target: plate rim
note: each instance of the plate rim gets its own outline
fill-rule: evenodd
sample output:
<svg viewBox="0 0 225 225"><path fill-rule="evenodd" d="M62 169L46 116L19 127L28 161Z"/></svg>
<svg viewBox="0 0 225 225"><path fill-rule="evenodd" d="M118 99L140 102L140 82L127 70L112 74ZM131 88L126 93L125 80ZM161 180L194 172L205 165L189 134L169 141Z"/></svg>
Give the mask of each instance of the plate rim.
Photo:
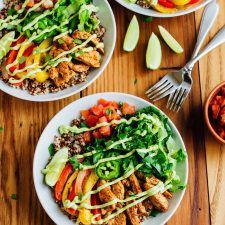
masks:
<svg viewBox="0 0 225 225"><path fill-rule="evenodd" d="M152 9L146 9L142 7L137 5L135 8L135 9L131 6L135 4L133 3L126 3L126 0L115 0L116 2L129 10L145 16L150 16L160 18L168 18L177 17L189 14L190 13L194 12L205 6L215 0L206 0L200 4L197 5L188 9L184 10L180 10L174 13L161 13L156 11ZM137 6L137 10L136 8Z"/></svg>
<svg viewBox="0 0 225 225"><path fill-rule="evenodd" d="M103 98L107 98L107 96L118 95L116 96L126 97L126 96L130 98L156 108L156 109L160 110L160 112L168 118L169 123L176 132L177 134L183 149L184 149L187 154L187 156L184 162L186 168L185 170L184 181L186 185L188 182L189 171L188 154L187 150L181 135L179 131L173 122L163 111L153 104L142 98L137 96L125 93L117 92L99 92L101 93L97 93L86 96L78 99L72 102L63 108L54 115L45 127L40 136L37 143L34 154L33 159L33 181L35 189L35 191L40 202L46 214L50 217L53 222L57 223L53 218L53 217L48 211L43 203L43 201L37 190L37 183L35 174L36 172L36 168L37 154L39 148L40 150L41 141L47 129L47 128L51 122L55 120L63 111L65 111L72 106L72 105L78 103L76 102L84 101L89 98L94 98L98 99L97 96ZM167 218L166 218L159 224L157 225L162 225L169 221L170 219L174 214L177 210L180 205L186 191L186 188L180 191L181 192L178 200L175 204L175 206Z"/></svg>

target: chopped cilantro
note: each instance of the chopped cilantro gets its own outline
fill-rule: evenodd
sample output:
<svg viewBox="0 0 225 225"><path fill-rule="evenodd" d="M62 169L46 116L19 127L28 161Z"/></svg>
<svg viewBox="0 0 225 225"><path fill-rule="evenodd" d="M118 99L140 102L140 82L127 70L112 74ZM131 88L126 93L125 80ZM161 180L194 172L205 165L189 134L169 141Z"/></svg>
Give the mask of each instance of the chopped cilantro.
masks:
<svg viewBox="0 0 225 225"><path fill-rule="evenodd" d="M10 16L14 15L15 13L16 15L16 10L12 8L10 9L8 9L7 14Z"/></svg>
<svg viewBox="0 0 225 225"><path fill-rule="evenodd" d="M2 132L3 131L3 127L0 127L0 132Z"/></svg>
<svg viewBox="0 0 225 225"><path fill-rule="evenodd" d="M52 56L48 54L45 56L45 60L44 58L45 62L46 62L50 61L52 58Z"/></svg>
<svg viewBox="0 0 225 225"><path fill-rule="evenodd" d="M40 54L41 52L40 48L38 46L36 49L35 47L34 54Z"/></svg>
<svg viewBox="0 0 225 225"><path fill-rule="evenodd" d="M71 57L74 58L76 58L76 53L72 52L74 53L71 53Z"/></svg>
<svg viewBox="0 0 225 225"><path fill-rule="evenodd" d="M111 115L113 112L113 110L108 108L106 110L106 114L109 115Z"/></svg>
<svg viewBox="0 0 225 225"><path fill-rule="evenodd" d="M19 199L18 198L17 194L12 194L11 197L11 199L15 200Z"/></svg>
<svg viewBox="0 0 225 225"><path fill-rule="evenodd" d="M137 195L135 193L130 191L129 194L132 198L133 197Z"/></svg>
<svg viewBox="0 0 225 225"><path fill-rule="evenodd" d="M50 144L48 148L48 149L50 156L53 156L54 154L54 145L52 144Z"/></svg>
<svg viewBox="0 0 225 225"><path fill-rule="evenodd" d="M61 39L58 39L58 42L60 45L64 43L65 42Z"/></svg>
<svg viewBox="0 0 225 225"><path fill-rule="evenodd" d="M75 170L79 168L80 167L80 163L75 156L74 156L70 158L69 161L72 165L74 169Z"/></svg>
<svg viewBox="0 0 225 225"><path fill-rule="evenodd" d="M153 18L151 17L146 16L142 16L142 20L146 22L152 22Z"/></svg>
<svg viewBox="0 0 225 225"><path fill-rule="evenodd" d="M123 102L120 101L119 104L119 106L123 107L121 106L123 106Z"/></svg>
<svg viewBox="0 0 225 225"><path fill-rule="evenodd" d="M78 194L78 200L81 201L82 199L83 195L80 191Z"/></svg>
<svg viewBox="0 0 225 225"><path fill-rule="evenodd" d="M79 45L83 43L82 42L80 39L75 38L74 41L75 43Z"/></svg>
<svg viewBox="0 0 225 225"><path fill-rule="evenodd" d="M21 56L18 61L20 65L21 64L24 63L26 61L26 57L25 56Z"/></svg>
<svg viewBox="0 0 225 225"><path fill-rule="evenodd" d="M155 217L160 213L158 210L153 209L150 214L150 216Z"/></svg>

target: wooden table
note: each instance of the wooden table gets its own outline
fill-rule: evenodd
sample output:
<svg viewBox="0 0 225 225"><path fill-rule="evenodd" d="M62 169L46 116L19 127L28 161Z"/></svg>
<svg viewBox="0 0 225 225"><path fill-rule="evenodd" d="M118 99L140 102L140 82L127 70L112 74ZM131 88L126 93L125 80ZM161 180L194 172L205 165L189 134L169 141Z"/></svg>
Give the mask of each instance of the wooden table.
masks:
<svg viewBox="0 0 225 225"><path fill-rule="evenodd" d="M32 174L32 165L35 146L42 131L52 117L66 105L83 96L98 92L115 91L133 94L146 99L144 92L149 86L153 84L164 74L174 68L180 68L190 57L196 41L196 35L202 12L172 19L154 19L151 23L145 22L138 16L141 28L141 35L137 49L131 53L126 53L121 50L126 29L133 14L111 0L110 2L113 8L117 21L117 31L118 31L116 48L110 64L100 78L93 84L81 93L66 99L49 103L35 103L19 100L0 91L0 124L4 129L0 134L0 225L47 225L54 224L45 213L38 200L34 188ZM217 143L205 127L203 119L203 107L205 99L213 87L225 78L225 45L215 50L206 57L195 67L193 72L194 84L192 92L186 101L181 111L177 114L167 111L165 105L166 101L157 102L157 106L167 113L177 126L185 142L189 157L189 181L185 196L178 210L168 223L168 225L206 225L210 224L219 225L225 224L225 187L225 147ZM147 42L152 31L159 33L157 28L159 24L167 28L183 46L185 50L183 55L175 55L162 41L163 59L161 69L153 72L146 69L145 64L145 54ZM208 40L225 24L225 0L220 0L220 14ZM17 201L11 198L11 194L17 194Z"/></svg>

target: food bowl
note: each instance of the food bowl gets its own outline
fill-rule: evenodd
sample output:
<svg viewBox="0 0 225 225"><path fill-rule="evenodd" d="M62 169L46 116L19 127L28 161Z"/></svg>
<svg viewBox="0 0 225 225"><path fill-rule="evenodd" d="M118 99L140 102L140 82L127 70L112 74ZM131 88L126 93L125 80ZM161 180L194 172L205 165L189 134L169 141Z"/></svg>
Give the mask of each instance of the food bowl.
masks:
<svg viewBox="0 0 225 225"><path fill-rule="evenodd" d="M107 100L113 100L117 102L125 101L132 105L135 105L138 109L150 106L156 107L149 102L135 96L130 95L121 93L97 93L99 94L90 95L75 101L60 111L49 123L46 127L41 136L37 145L34 157L33 166L33 176L36 192L41 203L44 209L51 219L57 224L74 225L74 221L69 220L69 219L60 209L53 199L51 190L43 181L43 175L40 171L47 165L49 157L48 147L52 142L55 135L58 135L58 127L63 124L70 124L70 121L74 119L74 118L78 118L80 114L80 110L89 108L95 104L98 99L103 98ZM142 225L162 225L166 223L171 217L175 212L180 204L186 190L179 190L178 192L174 193L174 197L170 201L170 206L168 211L159 215L150 218L143 222ZM176 172L181 179L181 182L185 184L187 183L188 175L188 159L186 158L185 160L178 164ZM183 149L186 151L183 141L177 129L170 119L168 122L174 134L173 138L178 147Z"/></svg>
<svg viewBox="0 0 225 225"><path fill-rule="evenodd" d="M108 64L112 56L114 50L116 39L116 25L114 15L110 6L107 0L94 0L93 3L99 8L99 12L97 14L101 21L101 24L106 28L106 32L104 36L105 53L102 59L101 67L95 70L90 72L85 82L76 85L54 93L49 93L38 95L32 95L28 93L28 91L10 87L10 86L5 83L0 79L0 90L8 94L13 96L24 100L40 102L51 101L62 99L73 95L83 90L97 79L102 73ZM0 9L3 7L2 0L0 0Z"/></svg>
<svg viewBox="0 0 225 225"><path fill-rule="evenodd" d="M187 7L186 9L182 9L177 11L173 13L162 13L157 11L153 9L147 9L140 6L136 4L130 2L126 0L116 0L117 2L126 8L137 13L147 16L157 17L166 18L171 17L175 17L185 15L195 11L203 7L213 0L202 0L198 3L197 3L192 6Z"/></svg>
<svg viewBox="0 0 225 225"><path fill-rule="evenodd" d="M223 144L225 144L225 140L219 136L219 134L217 133L212 125L212 121L210 119L209 113L209 109L210 103L215 96L219 93L222 87L225 87L225 81L223 81L223 82L219 84L212 90L207 99L205 105L204 111L205 121L208 128L212 134L216 139L219 142Z"/></svg>

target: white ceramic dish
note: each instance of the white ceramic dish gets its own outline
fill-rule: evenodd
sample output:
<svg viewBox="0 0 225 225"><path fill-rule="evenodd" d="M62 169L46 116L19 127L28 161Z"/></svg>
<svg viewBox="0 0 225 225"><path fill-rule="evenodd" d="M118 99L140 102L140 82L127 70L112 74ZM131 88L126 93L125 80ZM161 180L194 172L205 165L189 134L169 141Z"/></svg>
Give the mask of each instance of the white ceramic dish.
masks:
<svg viewBox="0 0 225 225"><path fill-rule="evenodd" d="M136 4L131 3L127 0L114 0L116 1L126 8L137 13L147 16L158 17L166 18L171 17L181 16L187 14L188 14L197 10L203 7L213 0L201 0L201 2L195 4L191 7L187 8L188 9L178 11L174 13L168 14L158 12L153 9L146 9Z"/></svg>
<svg viewBox="0 0 225 225"><path fill-rule="evenodd" d="M111 58L115 46L116 38L116 25L114 15L110 6L107 0L94 0L93 3L100 8L99 9L98 15L101 21L101 24L106 28L106 32L104 37L105 51L102 62L100 68L93 71L88 75L86 82L81 83L72 87L65 89L56 93L50 93L42 95L32 96L25 90L16 89L9 86L0 80L0 90L13 96L22 99L30 101L34 101L41 102L58 100L64 98L68 97L77 93L83 90L97 79L101 74L108 64ZM0 0L0 10L3 5L2 0Z"/></svg>
<svg viewBox="0 0 225 225"><path fill-rule="evenodd" d="M56 224L61 225L74 225L74 223L63 213L55 202L54 202L50 188L43 182L43 175L41 171L46 165L48 161L49 157L48 147L53 141L55 135L58 135L58 127L63 124L69 124L75 118L79 118L81 109L85 109L89 108L95 104L99 98L104 98L108 100L125 101L136 106L138 108L142 108L148 106L152 104L140 98L131 95L119 93L100 93L92 95L80 99L74 102L67 106L58 113L49 123L46 127L41 136L37 145L34 157L33 166L33 176L35 188L39 199L43 207L49 216ZM157 217L151 218L145 221L142 225L162 225L166 223L174 213L181 202L184 194L185 190L183 190L176 193L170 201L170 206L168 212L157 215ZM184 163L180 164L177 169L177 173L181 176L182 182L187 183L188 175L188 160L186 159ZM175 140L179 146L185 150L185 146L179 133L174 124L169 120L169 124L171 127L175 135Z"/></svg>

